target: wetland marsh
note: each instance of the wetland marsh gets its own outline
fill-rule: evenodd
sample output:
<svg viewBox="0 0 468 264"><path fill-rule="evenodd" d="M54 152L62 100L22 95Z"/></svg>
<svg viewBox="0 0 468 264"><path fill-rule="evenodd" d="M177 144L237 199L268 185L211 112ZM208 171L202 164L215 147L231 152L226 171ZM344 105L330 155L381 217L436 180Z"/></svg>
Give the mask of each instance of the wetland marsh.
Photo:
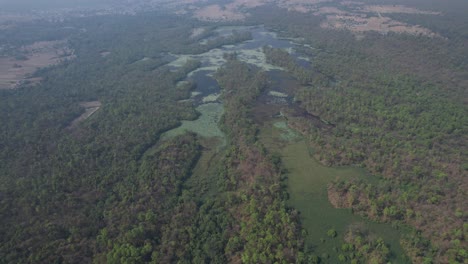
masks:
<svg viewBox="0 0 468 264"><path fill-rule="evenodd" d="M327 189L330 182L336 179L361 179L376 184L379 180L374 176L370 175L363 169L355 167L326 167L313 158L312 150L304 139L287 126L286 122L281 120L275 120L265 123L261 130L259 137L268 150L281 156L285 171L286 183L289 196L288 205L300 212L303 227L307 232L306 241L306 248L312 251L326 263L334 263L338 262L339 251L344 241L345 234L352 225L363 225L370 234L383 239L389 247L392 263L409 263L400 245L401 234L405 232L405 228L397 228L385 223L376 223L354 214L348 209L340 209L334 208L328 199ZM327 230L335 230L337 235L333 238L327 235Z"/></svg>
<svg viewBox="0 0 468 264"><path fill-rule="evenodd" d="M192 96L187 99L192 101L200 115L198 119L191 121L183 121L180 126L163 134L163 138L168 138L182 133L185 131L192 131L204 137L215 137L224 138L223 134L219 129L218 122L223 112L223 107L220 95L221 90L217 82L213 76L216 71L226 63L224 56L227 53L235 53L239 60L259 68L272 74L279 73L282 68L267 63L265 55L262 50L263 46L268 45L274 48L284 48L299 58L299 55L295 54L293 48L296 44L290 40L278 38L276 34L267 30L262 26L228 26L215 29L214 32L217 36L228 36L237 32L241 32L250 31L253 39L233 45L225 45L220 48L213 49L201 54L169 54L166 56L172 60L166 65L172 69L177 69L182 67L188 60L199 60L202 66L187 74L186 81L191 81L196 84L196 88L192 92ZM271 98L287 96L276 91L271 91L270 96Z"/></svg>
<svg viewBox="0 0 468 264"><path fill-rule="evenodd" d="M273 33L261 27L227 27L214 30L220 35L228 35L235 30L251 30L253 39L236 45L228 45L197 55L170 55L174 59L167 65L174 68L182 67L187 60L194 59L201 61L201 67L189 73L186 80L196 83L196 87L190 98L200 115L196 120L182 122L182 125L164 134L163 139L182 134L186 131L194 132L205 138L216 138L217 148L204 151L196 168L197 173L210 170L209 160L226 144L224 134L218 126L219 121L223 114L222 92L214 77L214 72L226 62L224 53L235 53L238 60L247 63L267 72L271 83L270 87L261 95L259 100L272 112L258 119L262 126L259 138L269 151L280 154L286 172L289 200L289 206L296 209L300 212L302 224L307 233L306 240L306 248L318 255L326 263L332 263L338 261L339 250L344 241L347 230L354 225L365 225L367 231L374 236L383 238L390 250L391 260L400 263L406 263L406 259L400 244L400 230L387 224L375 223L352 213L350 209L335 209L328 200L327 191L328 184L335 179L347 179L354 178L377 182L378 180L369 175L362 169L353 167L337 168L323 166L311 156L311 152L305 139L297 132L289 128L286 120L272 116L278 115L283 107L298 108L293 102L294 85L298 85L296 81L286 74L282 68L267 63L262 47L266 45L287 50L303 68L308 68L312 62L304 60L301 55L295 53L294 48L297 44L287 39L280 39ZM327 230L336 230L337 236L333 238L327 236Z"/></svg>

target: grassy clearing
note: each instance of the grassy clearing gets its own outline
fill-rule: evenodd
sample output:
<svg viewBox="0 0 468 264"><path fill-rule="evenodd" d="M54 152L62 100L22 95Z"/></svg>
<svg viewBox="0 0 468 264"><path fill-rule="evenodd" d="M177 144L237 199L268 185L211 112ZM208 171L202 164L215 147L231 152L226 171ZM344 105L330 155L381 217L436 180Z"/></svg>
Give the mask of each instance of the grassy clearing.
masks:
<svg viewBox="0 0 468 264"><path fill-rule="evenodd" d="M223 113L223 105L218 103L208 103L199 106L195 109L201 113L199 118L195 120L191 121L182 121L182 125L163 134L161 138L170 138L179 135L184 134L187 130L198 134L203 137L218 137L224 139L224 133L218 128L218 123Z"/></svg>

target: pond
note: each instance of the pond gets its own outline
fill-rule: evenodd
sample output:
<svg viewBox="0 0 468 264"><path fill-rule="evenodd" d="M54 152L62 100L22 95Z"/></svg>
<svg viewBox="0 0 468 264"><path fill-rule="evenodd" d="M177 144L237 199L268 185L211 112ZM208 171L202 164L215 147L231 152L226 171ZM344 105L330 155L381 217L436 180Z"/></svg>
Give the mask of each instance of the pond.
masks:
<svg viewBox="0 0 468 264"><path fill-rule="evenodd" d="M287 177L288 193L290 194L289 205L300 211L303 227L309 232L305 243L314 253L320 256L324 254L330 257L325 262L334 263L338 261L336 248L340 248L343 241L344 233L351 224L363 223L369 231L384 239L389 246L392 253L391 261L397 263L405 263L404 254L399 243L401 231L387 224L374 223L354 214L348 209L336 209L328 202L327 187L332 179L355 177L363 179L371 177L364 170L350 167L346 168L332 168L323 166L311 157L306 143L300 135L288 128L287 124L283 119L273 120L282 107L291 107L295 105L293 95L298 86L297 81L284 72L282 68L267 63L262 47L266 45L287 50L296 60L300 66L307 68L311 67L311 61L295 52L296 43L289 39L281 39L274 33L268 31L262 26L256 27L223 27L216 29L217 34L225 36L232 34L232 30L251 32L253 39L236 45L227 45L198 55L171 55L172 61L167 65L174 68L182 67L187 60L194 59L201 61L201 67L188 74L187 79L197 84L190 99L196 107L200 114L199 119L192 121L183 121L181 126L166 133L163 137L169 137L189 131L195 132L206 138L218 138L222 139L219 144L224 145L226 141L223 132L218 128L218 123L223 113L223 107L220 88L213 76L217 69L227 61L222 57L226 53L236 53L239 60L255 66L267 72L271 85L259 98L258 103L263 105L267 108L272 106L277 108L261 117L259 123L263 124L260 138L269 149L280 153L285 166L288 171ZM327 237L326 231L331 228L335 229L339 235L334 239ZM206 159L209 155L203 154L201 160ZM283 142L281 147L277 147L278 142Z"/></svg>
<svg viewBox="0 0 468 264"><path fill-rule="evenodd" d="M196 88L192 93L191 100L197 108L201 115L197 120L191 121L184 121L181 127L176 128L175 131L169 131L162 137L168 137L179 134L186 130L198 133L203 136L209 137L210 136L223 137L219 130L217 123L212 120L219 120L218 115L213 118L204 115L213 114L206 110L214 107L206 107L201 106L208 103L210 104L217 103L222 109L222 102L219 96L221 92L218 84L213 76L217 69L226 63L226 59L222 56L226 53L236 53L239 60L248 63L268 72L270 76L275 76L283 69L266 62L266 58L262 50L263 46L268 45L272 47L285 49L299 60L299 55L294 52L295 43L291 40L278 38L276 34L267 30L262 26L237 26L235 27L220 27L214 31L220 36L227 36L231 34L235 31L250 31L254 39L233 45L226 45L201 54L184 54L180 55L170 54L165 54L164 57L172 61L167 66L173 69L181 68L188 60L193 59L201 61L201 67L188 74L186 80L196 82ZM267 95L273 100L282 100L278 96L282 92L278 86L278 91L274 91ZM223 113L216 106L216 113ZM204 131L199 130L204 126Z"/></svg>
<svg viewBox="0 0 468 264"><path fill-rule="evenodd" d="M407 259L403 250L400 245L401 234L407 232L406 227L394 227L389 224L374 222L358 215L353 214L350 209L337 209L329 202L327 189L330 182L336 179L360 179L375 184L380 180L376 177L371 175L361 168L353 167L326 167L313 158L311 149L303 137L287 126L285 120L279 116L265 122L261 129L259 138L269 151L280 154L285 172L288 195L289 193L288 206L299 211L302 225L307 232L306 243L306 248L310 250L316 255L322 257L323 263L339 263L338 256L341 252L341 246L344 242L344 237L349 227L359 225L364 227L369 233L382 238L391 250L390 263L410 263ZM337 237L331 239L326 232L331 229L337 230Z"/></svg>

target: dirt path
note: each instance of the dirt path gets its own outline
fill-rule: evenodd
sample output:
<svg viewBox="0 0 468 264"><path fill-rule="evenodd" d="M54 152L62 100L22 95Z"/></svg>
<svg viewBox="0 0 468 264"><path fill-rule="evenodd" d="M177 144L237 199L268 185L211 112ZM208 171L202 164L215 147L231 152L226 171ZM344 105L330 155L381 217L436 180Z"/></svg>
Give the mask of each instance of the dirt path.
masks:
<svg viewBox="0 0 468 264"><path fill-rule="evenodd" d="M85 120L91 116L97 111L99 110L102 104L98 101L93 101L89 102L86 102L80 103L81 106L85 108L85 112L77 118L71 122L71 124L65 129L71 130L77 127L79 124L80 123Z"/></svg>

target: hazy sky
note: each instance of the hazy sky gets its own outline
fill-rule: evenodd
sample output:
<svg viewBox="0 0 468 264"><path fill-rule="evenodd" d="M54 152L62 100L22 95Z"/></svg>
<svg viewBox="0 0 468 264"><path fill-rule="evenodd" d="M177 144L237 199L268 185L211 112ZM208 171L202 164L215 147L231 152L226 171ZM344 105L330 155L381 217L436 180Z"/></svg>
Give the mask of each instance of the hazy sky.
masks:
<svg viewBox="0 0 468 264"><path fill-rule="evenodd" d="M94 6L98 6L114 1L112 0L0 0L0 11L9 11L22 10L39 9L62 8L66 7L87 6L87 7Z"/></svg>

